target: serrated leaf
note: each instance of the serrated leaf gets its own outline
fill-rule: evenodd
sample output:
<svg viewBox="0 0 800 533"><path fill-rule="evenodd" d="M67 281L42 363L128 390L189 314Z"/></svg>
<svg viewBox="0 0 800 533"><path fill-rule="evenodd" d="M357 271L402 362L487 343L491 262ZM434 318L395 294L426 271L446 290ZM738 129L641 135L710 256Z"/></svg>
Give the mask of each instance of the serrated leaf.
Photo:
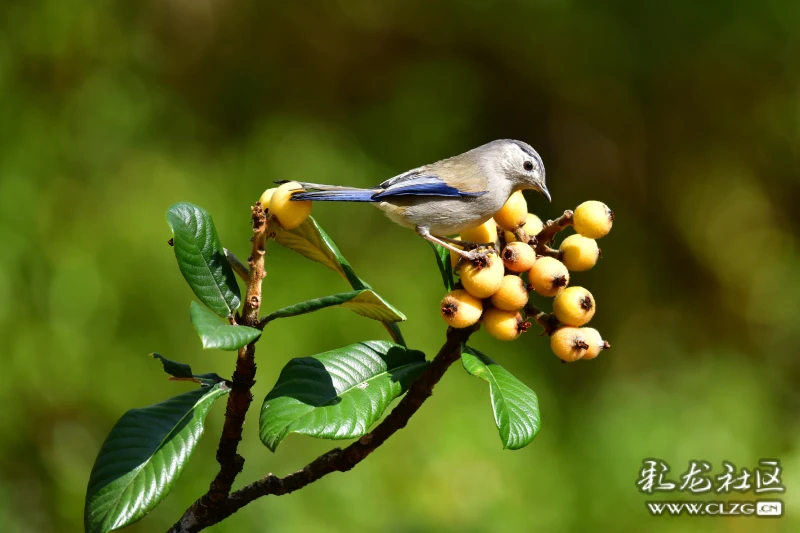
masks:
<svg viewBox="0 0 800 533"><path fill-rule="evenodd" d="M261 334L261 330L241 325L234 325L222 323L217 315L196 302L192 302L190 309L190 317L193 325L201 339L204 350L215 348L223 350L234 351L256 340Z"/></svg>
<svg viewBox="0 0 800 533"><path fill-rule="evenodd" d="M362 316L384 322L397 322L406 320L405 316L373 291L368 289L327 296L310 300L280 309L272 313L263 319L264 322L269 322L278 318L285 318L310 313L327 307L340 307L348 309Z"/></svg>
<svg viewBox="0 0 800 533"><path fill-rule="evenodd" d="M515 450L524 447L532 441L540 429L540 417L537 397L535 393L510 373L486 355L472 348L466 347L462 350L462 363L467 372L488 382L490 386L490 393L494 416L504 448Z"/></svg>
<svg viewBox="0 0 800 533"><path fill-rule="evenodd" d="M313 217L310 217L297 228L277 232L275 240L282 245L302 255L307 258L320 263L341 275L356 290L368 288L355 273L347 260L343 256L334 242L320 226Z"/></svg>
<svg viewBox="0 0 800 533"><path fill-rule="evenodd" d="M450 252L442 246L431 242L429 243L435 254L438 267L446 290L450 291L453 290L455 284L452 266L450 259Z"/></svg>
<svg viewBox="0 0 800 533"><path fill-rule="evenodd" d="M200 300L221 317L231 317L240 304L240 291L234 274L225 254L210 214L198 206L188 203L176 203L167 210L167 220L172 229L174 237L174 250L180 270L189 285Z"/></svg>
<svg viewBox="0 0 800 533"><path fill-rule="evenodd" d="M182 394L155 405L126 412L114 426L100 450L91 473L86 496L84 521L86 533L102 533L121 528L140 519L153 509L169 492L187 464L203 431L204 421L214 401L228 393L229 389L222 383L209 387L205 387Z"/></svg>
<svg viewBox="0 0 800 533"><path fill-rule="evenodd" d="M428 366L423 353L386 341L369 341L351 345L313 356L293 359L283 369L276 384L263 402L260 418L260 436L265 445L274 452L280 442L291 432L327 439L342 439L357 438L365 434L394 399L403 394L411 384Z"/></svg>

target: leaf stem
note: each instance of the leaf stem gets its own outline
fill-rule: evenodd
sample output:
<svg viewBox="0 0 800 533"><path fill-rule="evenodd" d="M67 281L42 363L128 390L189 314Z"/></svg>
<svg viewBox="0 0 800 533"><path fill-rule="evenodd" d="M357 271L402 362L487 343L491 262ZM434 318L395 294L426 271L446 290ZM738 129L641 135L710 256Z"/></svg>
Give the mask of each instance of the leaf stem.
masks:
<svg viewBox="0 0 800 533"><path fill-rule="evenodd" d="M249 282L249 268L244 264L231 252L227 248L223 248L226 257L234 272L245 282Z"/></svg>

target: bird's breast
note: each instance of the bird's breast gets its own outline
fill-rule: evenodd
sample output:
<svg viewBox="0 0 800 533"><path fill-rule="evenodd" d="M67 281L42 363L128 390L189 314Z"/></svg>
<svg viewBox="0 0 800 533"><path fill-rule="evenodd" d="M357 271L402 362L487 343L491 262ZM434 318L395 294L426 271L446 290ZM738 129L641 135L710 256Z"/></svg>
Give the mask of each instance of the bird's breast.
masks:
<svg viewBox="0 0 800 533"><path fill-rule="evenodd" d="M391 220L405 227L414 228L418 226L428 227L432 234L442 236L457 234L467 229L473 228L483 223L494 215L503 205L508 198L502 191L499 195L491 191L485 195L478 197L452 198L434 197L416 197L400 198L376 204Z"/></svg>

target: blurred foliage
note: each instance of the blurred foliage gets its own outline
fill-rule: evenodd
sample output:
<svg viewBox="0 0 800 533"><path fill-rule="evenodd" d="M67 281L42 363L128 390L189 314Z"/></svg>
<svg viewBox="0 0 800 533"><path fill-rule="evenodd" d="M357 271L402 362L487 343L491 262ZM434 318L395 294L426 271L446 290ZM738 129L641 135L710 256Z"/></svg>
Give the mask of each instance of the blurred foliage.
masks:
<svg viewBox="0 0 800 533"><path fill-rule="evenodd" d="M194 201L212 212L224 243L242 258L248 252L249 206L277 178L368 186L410 168L504 136L533 143L545 159L553 205L531 195L528 204L544 219L589 198L601 199L616 211L615 229L601 243L605 257L594 270L574 276L598 298L600 310L593 322L614 347L592 362L562 365L534 333L508 345L478 333L474 343L538 392L544 427L534 443L520 452L501 451L485 385L455 366L411 424L352 472L332 475L296 494L259 500L213 531L459 531L797 531L800 526L800 364L798 353L800 142L800 3L785 0L700 2L466 1L425 2L200 0L120 1L31 0L0 3L0 341L5 355L0 422L0 522L9 533L79 531L89 469L106 434L125 409L157 402L188 388L166 380L150 351L190 363L195 371L231 375L231 353L203 351L187 316L192 295L176 267L163 211L175 201ZM409 317L402 330L410 345L432 355L444 339L437 304L444 291L428 245L366 205L319 204L313 212L363 278ZM651 518L635 483L644 457L663 457L680 473L691 458L753 467L761 456L784 460L785 518ZM260 343L256 407L286 361L369 338L386 339L380 324L334 309L272 323ZM265 312L313 297L349 290L335 274L275 245L269 249ZM209 418L206 437L173 493L132 531L164 531L205 488L217 469L213 458L224 409L215 408ZM239 482L293 471L332 445L293 434L275 455L257 439L258 408L250 413L242 451L248 460Z"/></svg>

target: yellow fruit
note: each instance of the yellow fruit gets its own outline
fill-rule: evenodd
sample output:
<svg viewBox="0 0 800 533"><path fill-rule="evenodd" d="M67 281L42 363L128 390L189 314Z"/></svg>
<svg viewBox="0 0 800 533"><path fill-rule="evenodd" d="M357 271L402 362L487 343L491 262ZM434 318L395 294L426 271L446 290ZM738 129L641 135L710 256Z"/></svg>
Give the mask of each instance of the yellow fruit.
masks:
<svg viewBox="0 0 800 533"><path fill-rule="evenodd" d="M587 351L590 347L581 329L584 328L568 327L562 327L555 331L551 336L551 349L559 358L566 362L573 362L586 356Z"/></svg>
<svg viewBox="0 0 800 533"><path fill-rule="evenodd" d="M581 326L590 321L594 314L596 309L596 304L594 299L590 292L582 287L569 287L556 295L553 305L554 314L559 321L564 325L576 327Z"/></svg>
<svg viewBox="0 0 800 533"><path fill-rule="evenodd" d="M545 256L539 258L535 261L528 274L529 281L535 291L541 295L550 297L559 294L569 284L569 272L563 263L552 257Z"/></svg>
<svg viewBox="0 0 800 533"><path fill-rule="evenodd" d="M560 258L569 271L584 271L593 267L596 263L600 255L600 251L595 240L583 236L579 234L575 234L569 236L562 241L559 250L562 252Z"/></svg>
<svg viewBox="0 0 800 533"><path fill-rule="evenodd" d="M499 226L508 231L513 231L525 223L527 216L527 203L521 191L517 191L512 194L502 208L494 215L494 219Z"/></svg>
<svg viewBox="0 0 800 533"><path fill-rule="evenodd" d="M529 212L526 216L526 222L522 227L529 239L535 236L543 230L544 225L540 218L536 215ZM510 231L505 231L504 233L507 244L508 243L517 241L516 235Z"/></svg>
<svg viewBox="0 0 800 533"><path fill-rule="evenodd" d="M510 270L514 272L523 272L530 269L536 260L536 256L532 247L525 243L517 242L510 242L503 250L501 254L504 265Z"/></svg>
<svg viewBox="0 0 800 533"><path fill-rule="evenodd" d="M614 218L614 214L604 203L597 201L588 201L579 205L575 210L573 216L573 224L577 232L586 237L594 239L598 239L608 234L611 229Z"/></svg>
<svg viewBox="0 0 800 533"><path fill-rule="evenodd" d="M484 326L487 332L495 338L504 341L510 341L518 338L521 333L527 330L529 324L524 321L519 313L514 311L506 311L494 308L489 308L484 314Z"/></svg>
<svg viewBox="0 0 800 533"><path fill-rule="evenodd" d="M264 210L269 209L271 199L273 194L277 188L271 188L264 191L259 200L259 202Z"/></svg>
<svg viewBox="0 0 800 533"><path fill-rule="evenodd" d="M460 268L460 276L461 282L466 290L472 295L477 298L488 298L500 288L504 274L504 265L496 253L490 253L486 258L472 262L467 261L463 262Z"/></svg>
<svg viewBox="0 0 800 533"><path fill-rule="evenodd" d="M483 244L494 243L497 239L497 227L495 221L490 218L489 220L477 227L463 231L460 237L461 241L478 244Z"/></svg>
<svg viewBox="0 0 800 533"><path fill-rule="evenodd" d="M517 311L524 307L528 301L528 292L525 284L519 276L513 275L507 275L503 277L500 288L491 297L491 301L494 306L499 309L509 311Z"/></svg>
<svg viewBox="0 0 800 533"><path fill-rule="evenodd" d="M312 209L312 201L291 201L291 196L295 193L303 190L298 182L288 182L279 186L274 192L270 200L270 211L275 216L282 227L287 230L295 228L304 222L310 214Z"/></svg>
<svg viewBox="0 0 800 533"><path fill-rule="evenodd" d="M468 327L476 323L480 318L482 314L482 302L465 291L466 290L457 289L447 294L441 302L440 313L447 324L455 328L463 328Z"/></svg>
<svg viewBox="0 0 800 533"><path fill-rule="evenodd" d="M583 359L592 359L598 356L601 350L610 348L610 345L605 341L597 330L593 328L584 327L579 330L588 344L588 347Z"/></svg>
<svg viewBox="0 0 800 533"><path fill-rule="evenodd" d="M536 235L541 232L544 227L542 220L536 215L529 212L526 216L526 221L523 228L528 236L531 237Z"/></svg>

